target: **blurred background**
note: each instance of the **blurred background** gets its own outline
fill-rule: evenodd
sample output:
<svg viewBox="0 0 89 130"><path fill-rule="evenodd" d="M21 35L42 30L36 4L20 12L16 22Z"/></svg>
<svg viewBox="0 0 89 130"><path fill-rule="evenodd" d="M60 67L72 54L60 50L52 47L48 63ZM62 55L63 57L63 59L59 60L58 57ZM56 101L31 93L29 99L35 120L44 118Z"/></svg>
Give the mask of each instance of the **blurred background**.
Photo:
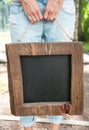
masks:
<svg viewBox="0 0 89 130"><path fill-rule="evenodd" d="M8 88L7 63L5 51L5 44L10 43L11 43L10 32L9 18L10 12L10 8L11 0L0 0L0 130L8 130L6 129L13 130L11 129L15 130L19 129L22 130L21 126L15 122L14 123L9 121L10 122L5 121L9 118L8 117L3 120L2 118L1 120L1 116L11 116L10 110L9 95ZM74 37L75 41L81 41L83 42L84 54L84 91L84 111L83 115L79 116L73 116L68 118L71 120L76 120L89 121L89 4L89 0L75 0L76 12L76 21ZM84 122L87 124L88 124L87 126L79 126L67 125L63 125L62 129L60 130L89 130L89 126L89 122ZM47 129L47 124L43 129L43 125L42 127L40 123L39 130L48 130ZM81 125L83 125L82 122ZM36 126L37 128L39 127L37 126ZM35 126L34 127L35 129Z"/></svg>

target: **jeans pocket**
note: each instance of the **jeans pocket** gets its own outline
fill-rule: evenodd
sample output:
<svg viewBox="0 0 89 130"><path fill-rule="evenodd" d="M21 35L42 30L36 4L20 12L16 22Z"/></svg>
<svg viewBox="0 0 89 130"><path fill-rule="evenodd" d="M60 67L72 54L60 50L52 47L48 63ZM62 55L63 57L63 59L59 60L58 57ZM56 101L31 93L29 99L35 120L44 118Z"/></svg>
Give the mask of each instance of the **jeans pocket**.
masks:
<svg viewBox="0 0 89 130"><path fill-rule="evenodd" d="M75 15L75 8L74 1L72 0L64 0L62 9L65 14L70 15Z"/></svg>
<svg viewBox="0 0 89 130"><path fill-rule="evenodd" d="M24 12L22 6L20 5L11 5L10 10L10 15L9 20L10 24L14 24L19 22L21 16Z"/></svg>
<svg viewBox="0 0 89 130"><path fill-rule="evenodd" d="M21 5L12 5L10 9L10 13L9 20L10 24L16 24L22 22L20 21L24 14L24 13L23 9Z"/></svg>
<svg viewBox="0 0 89 130"><path fill-rule="evenodd" d="M13 15L19 15L23 10L22 6L20 5L11 5L10 10L10 14Z"/></svg>

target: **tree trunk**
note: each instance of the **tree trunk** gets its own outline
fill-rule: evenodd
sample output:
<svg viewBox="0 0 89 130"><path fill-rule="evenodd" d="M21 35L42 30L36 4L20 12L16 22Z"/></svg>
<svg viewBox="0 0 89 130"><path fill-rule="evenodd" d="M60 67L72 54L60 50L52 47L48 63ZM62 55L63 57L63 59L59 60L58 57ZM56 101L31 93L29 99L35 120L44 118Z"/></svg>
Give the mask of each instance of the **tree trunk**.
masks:
<svg viewBox="0 0 89 130"><path fill-rule="evenodd" d="M79 38L81 34L82 31L81 26L81 0L75 0L76 14L76 18L75 29L74 38L76 41L80 39Z"/></svg>

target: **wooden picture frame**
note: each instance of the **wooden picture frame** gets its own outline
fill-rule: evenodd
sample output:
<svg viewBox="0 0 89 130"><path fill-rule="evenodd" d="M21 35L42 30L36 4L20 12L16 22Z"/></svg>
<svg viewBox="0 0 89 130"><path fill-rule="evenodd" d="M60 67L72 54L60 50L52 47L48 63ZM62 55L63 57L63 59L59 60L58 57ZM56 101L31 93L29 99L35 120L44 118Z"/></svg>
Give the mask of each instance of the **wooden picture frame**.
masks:
<svg viewBox="0 0 89 130"><path fill-rule="evenodd" d="M8 67L8 74L9 84L10 102L12 115L13 114L17 116L40 115L60 115L61 113L62 108L66 106L68 109L68 113L71 115L78 115L82 114L83 110L83 52L82 43L77 42L77 43L70 42L68 42L63 43L33 43L15 44L6 44L7 63ZM20 58L25 56L30 58L30 57L35 58L33 57L37 56L39 60L39 56L46 56L50 58L50 56L70 56L70 70L71 72L70 77L71 75L70 80L69 82L71 86L70 91L70 96L69 94L70 100L71 101L64 101L42 102L43 101L35 102L24 102L23 87L23 78L21 65L22 63ZM27 73L31 76L28 72L25 73Z"/></svg>

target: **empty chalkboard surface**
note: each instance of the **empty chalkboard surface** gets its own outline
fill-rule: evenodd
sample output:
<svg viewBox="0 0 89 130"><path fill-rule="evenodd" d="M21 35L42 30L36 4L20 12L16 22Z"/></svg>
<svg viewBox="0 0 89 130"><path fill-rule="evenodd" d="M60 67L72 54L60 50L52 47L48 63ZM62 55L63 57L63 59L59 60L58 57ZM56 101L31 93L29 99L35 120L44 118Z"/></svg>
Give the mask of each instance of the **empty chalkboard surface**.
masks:
<svg viewBox="0 0 89 130"><path fill-rule="evenodd" d="M23 82L23 87L24 101L25 103L38 102L51 102L70 101L71 89L71 56L69 55L52 55L50 56L22 56L20 57L21 59L22 72Z"/></svg>
<svg viewBox="0 0 89 130"><path fill-rule="evenodd" d="M72 115L78 115L82 114L83 110L83 51L82 44L78 42L76 43L69 42L69 43L34 43L12 44L7 44L6 47L7 60L8 68L8 73L10 100L11 111L14 115L18 116L39 115L37 116L44 115L60 115L62 110L66 113L68 113Z"/></svg>

